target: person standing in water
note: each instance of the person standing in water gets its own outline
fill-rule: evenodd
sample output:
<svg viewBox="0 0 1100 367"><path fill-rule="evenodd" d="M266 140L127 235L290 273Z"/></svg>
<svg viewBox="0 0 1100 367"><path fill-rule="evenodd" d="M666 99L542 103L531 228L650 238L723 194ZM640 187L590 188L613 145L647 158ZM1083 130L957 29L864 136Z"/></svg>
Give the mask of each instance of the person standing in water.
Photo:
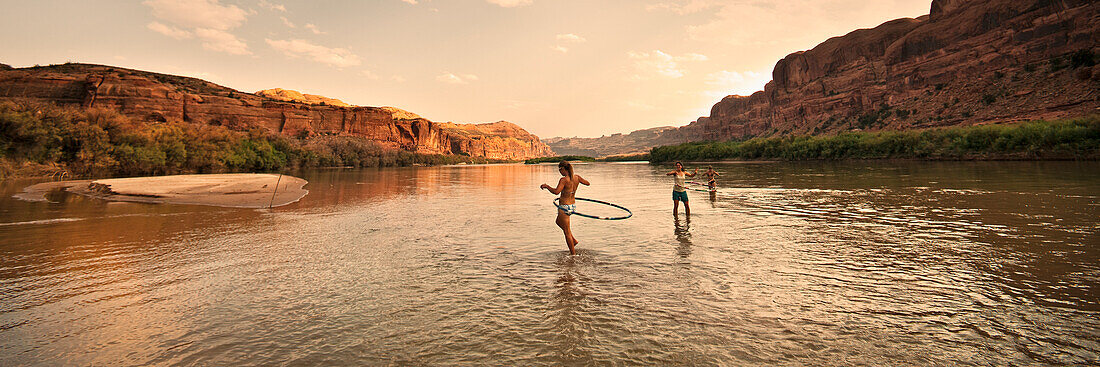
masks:
<svg viewBox="0 0 1100 367"><path fill-rule="evenodd" d="M690 207L689 207L685 184L685 178L691 177L695 177L697 173L697 168L693 173L688 173L685 171L681 162L676 162L675 165L676 169L673 171L665 175L674 176L674 184L672 196L674 203L674 209L673 213L677 215L679 202L683 201L685 208L685 214L690 216Z"/></svg>
<svg viewBox="0 0 1100 367"><path fill-rule="evenodd" d="M575 174L572 165L568 162L563 160L558 165L559 173L563 176L559 181L556 187L552 187L546 184L541 184L540 189L546 189L556 195L560 194L556 223L563 231L567 245L571 255L576 255L575 247L579 241L572 235L570 224L570 217L576 209L575 204L575 194L580 184L589 185L591 184L580 176Z"/></svg>
<svg viewBox="0 0 1100 367"><path fill-rule="evenodd" d="M721 176L717 172L712 169L714 168L708 165L708 170L702 174L708 179L707 186L712 192L716 190L716 178Z"/></svg>

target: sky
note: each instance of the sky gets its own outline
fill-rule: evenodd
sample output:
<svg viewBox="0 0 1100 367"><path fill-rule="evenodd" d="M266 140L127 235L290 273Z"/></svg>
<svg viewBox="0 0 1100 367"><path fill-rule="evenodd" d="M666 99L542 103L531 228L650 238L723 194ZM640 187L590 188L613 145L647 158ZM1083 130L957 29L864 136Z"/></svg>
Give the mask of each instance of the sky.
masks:
<svg viewBox="0 0 1100 367"><path fill-rule="evenodd" d="M132 0L26 1L0 0L0 62L17 67L74 62L103 64L201 78L245 92L280 87L339 99L355 105L400 107L434 121L465 123L510 121L541 137L592 137L659 126L681 126L708 114L712 105L728 94L747 95L764 87L776 62L790 53L807 50L829 38L894 19L928 14L931 0L346 0Z"/></svg>

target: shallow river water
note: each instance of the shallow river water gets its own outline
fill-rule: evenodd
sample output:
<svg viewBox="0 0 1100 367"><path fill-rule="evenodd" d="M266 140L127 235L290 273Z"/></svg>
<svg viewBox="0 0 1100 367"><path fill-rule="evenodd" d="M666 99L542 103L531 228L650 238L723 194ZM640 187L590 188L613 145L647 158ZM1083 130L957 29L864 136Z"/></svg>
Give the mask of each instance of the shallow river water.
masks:
<svg viewBox="0 0 1100 367"><path fill-rule="evenodd" d="M633 209L634 217L623 221L572 220L580 254L570 257L554 219L553 196L537 188L559 178L554 165L502 165L303 172L310 193L298 203L269 210L105 202L59 192L48 196L54 202L25 202L10 198L29 182L0 183L0 365L362 365L389 364L440 365L717 365L806 364L815 365L1100 364L1100 162L850 162L714 164L722 176L718 193L689 192L692 216L672 215L670 167L641 164L577 164L577 172L594 184L580 189L578 196L612 201ZM577 211L599 212L604 209L580 203Z"/></svg>

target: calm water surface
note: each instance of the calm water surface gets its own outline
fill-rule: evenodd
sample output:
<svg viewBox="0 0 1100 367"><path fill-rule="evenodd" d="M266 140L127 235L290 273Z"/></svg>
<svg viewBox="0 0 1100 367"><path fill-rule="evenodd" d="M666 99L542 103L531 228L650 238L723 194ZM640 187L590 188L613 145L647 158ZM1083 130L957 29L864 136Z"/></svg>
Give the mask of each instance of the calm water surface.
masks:
<svg viewBox="0 0 1100 367"><path fill-rule="evenodd" d="M305 172L310 194L300 202L271 210L259 210L105 202L59 193L49 196L54 202L24 202L9 198L28 182L3 183L0 192L0 365L361 365L366 364L491 365L602 364L691 365L811 364L815 365L1098 364L1100 354L1100 162L855 162L718 164L723 187L714 195L691 191L692 217L671 214L669 167L640 164L585 164L576 171L594 183L577 194L629 206L636 215L627 221L573 220L580 255L570 257L554 220L553 196L536 188L559 178L555 165L504 165ZM580 202L578 211L602 210Z"/></svg>

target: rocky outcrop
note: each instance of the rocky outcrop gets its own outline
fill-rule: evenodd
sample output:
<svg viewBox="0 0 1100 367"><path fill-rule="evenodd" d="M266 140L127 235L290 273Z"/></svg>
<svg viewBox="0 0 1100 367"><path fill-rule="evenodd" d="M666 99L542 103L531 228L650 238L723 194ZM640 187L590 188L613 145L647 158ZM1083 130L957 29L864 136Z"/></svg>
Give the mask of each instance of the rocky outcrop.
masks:
<svg viewBox="0 0 1100 367"><path fill-rule="evenodd" d="M1100 112L1100 84L1094 74L1100 36L1100 3L1086 0L934 0L928 16L893 20L871 29L863 29L830 39L810 50L793 53L776 63L772 80L760 91L748 96L728 96L713 106L710 115L678 130L691 140L722 140L778 134L816 134L855 130L897 130L950 125L963 125L1083 115Z"/></svg>
<svg viewBox="0 0 1100 367"><path fill-rule="evenodd" d="M512 123L504 121L493 122L495 123L476 124L439 123L440 128L448 134L452 146L452 150L466 152L470 154L489 157L496 157L500 159L517 160L529 157L538 157L551 156L554 152L536 136L529 133L520 127Z"/></svg>
<svg viewBox="0 0 1100 367"><path fill-rule="evenodd" d="M461 154L497 159L523 159L549 155L551 151L534 136L515 125L510 129L484 129L472 128L461 134L455 133L458 129L433 122L406 111L390 107L349 107L288 101L242 92L197 79L98 65L76 64L0 70L0 98L21 98L87 108L112 108L134 118L155 122L173 120L222 125L238 130L261 128L285 135L305 138L316 135L340 135L366 138L384 147L433 154Z"/></svg>
<svg viewBox="0 0 1100 367"><path fill-rule="evenodd" d="M278 88L259 90L255 94L259 96L282 101L297 102L314 105L327 105L343 107L352 107L352 105L346 103L341 100L312 94L304 94L297 91Z"/></svg>

